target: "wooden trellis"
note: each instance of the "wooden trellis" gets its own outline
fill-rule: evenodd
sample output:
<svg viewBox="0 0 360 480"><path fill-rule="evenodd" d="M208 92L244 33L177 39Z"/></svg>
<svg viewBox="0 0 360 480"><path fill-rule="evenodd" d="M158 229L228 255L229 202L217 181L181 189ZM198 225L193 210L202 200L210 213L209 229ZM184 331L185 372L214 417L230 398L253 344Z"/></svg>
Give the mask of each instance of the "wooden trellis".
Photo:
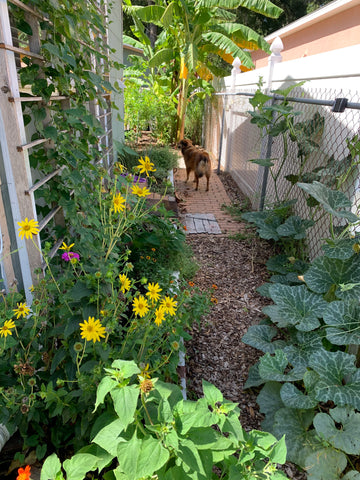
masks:
<svg viewBox="0 0 360 480"><path fill-rule="evenodd" d="M53 205L49 214L42 218L37 213L34 195L36 190L62 171L63 167L55 165L51 173L35 180L35 176L29 165L29 151L41 144L46 148L51 146L51 140L46 138L30 141L24 123L22 108L22 102L44 102L43 98L35 96L21 90L18 73L23 56L29 57L35 62L41 63L45 60L41 53L41 32L39 21L48 21L33 8L17 0L0 0L0 180L1 184L0 209L0 281L0 289L7 291L14 287L25 290L27 302L31 303L31 293L29 288L34 282L34 270L43 266L39 239L32 241L18 238L18 223L26 218L39 220L40 232L52 219L57 223L63 222L60 205ZM104 93L103 97L106 102L106 109L93 101L88 104L89 111L100 121L105 133L98 140L99 156L96 163L101 163L107 169L111 168L113 160L112 117L110 93ZM26 22L31 26L33 33L25 40L20 40L16 30L12 24L9 12L9 2L24 12ZM100 65L93 58L94 71L102 71L104 79L109 80L106 59L102 61L104 65ZM67 108L69 103L68 97L54 94L50 97L49 102L61 102L63 108ZM107 17L106 3L100 2L96 4L101 14ZM52 254L59 248L63 239L59 239L53 249ZM102 52L109 59L109 51ZM103 43L107 44L106 32Z"/></svg>

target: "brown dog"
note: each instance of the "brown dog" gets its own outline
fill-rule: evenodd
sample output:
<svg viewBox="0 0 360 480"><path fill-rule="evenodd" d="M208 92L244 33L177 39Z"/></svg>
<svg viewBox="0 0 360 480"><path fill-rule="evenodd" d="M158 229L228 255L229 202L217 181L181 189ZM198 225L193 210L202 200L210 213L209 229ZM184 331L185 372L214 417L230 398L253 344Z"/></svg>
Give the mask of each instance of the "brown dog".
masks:
<svg viewBox="0 0 360 480"><path fill-rule="evenodd" d="M187 177L186 182L189 180L190 171L194 171L194 180L196 183L196 190L198 190L199 178L205 175L207 180L207 184L206 191L210 190L209 189L209 181L211 173L211 162L210 157L208 153L205 149L193 145L190 139L184 139L179 142L178 148L179 147L183 155L186 168Z"/></svg>

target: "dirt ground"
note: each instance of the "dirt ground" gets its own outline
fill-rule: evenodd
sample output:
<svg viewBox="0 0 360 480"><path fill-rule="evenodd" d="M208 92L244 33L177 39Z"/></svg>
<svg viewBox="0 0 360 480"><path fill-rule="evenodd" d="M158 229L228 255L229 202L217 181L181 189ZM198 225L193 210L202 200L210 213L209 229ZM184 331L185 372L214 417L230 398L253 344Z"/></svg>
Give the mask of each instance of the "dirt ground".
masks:
<svg viewBox="0 0 360 480"><path fill-rule="evenodd" d="M261 429L262 416L256 403L257 389L244 389L249 369L258 359L262 352L242 343L241 339L250 325L258 323L263 316L261 308L270 302L255 291L267 278L266 261L273 253L273 246L255 236L253 231L249 231L244 223L240 240L224 235L195 234L187 236L187 241L192 247L196 260L200 267L194 280L197 286L203 289L210 289L214 283L218 288L213 292L216 299L209 315L202 319L200 327L195 324L191 333L193 338L186 343L186 370L188 395L190 399L195 399L202 395L202 379L209 381L221 390L225 398L239 404L243 428L247 431L254 429ZM221 180L232 202L238 204L244 202L244 197L231 177L227 174L220 173ZM288 464L283 467L289 478L299 480L306 478L294 465Z"/></svg>

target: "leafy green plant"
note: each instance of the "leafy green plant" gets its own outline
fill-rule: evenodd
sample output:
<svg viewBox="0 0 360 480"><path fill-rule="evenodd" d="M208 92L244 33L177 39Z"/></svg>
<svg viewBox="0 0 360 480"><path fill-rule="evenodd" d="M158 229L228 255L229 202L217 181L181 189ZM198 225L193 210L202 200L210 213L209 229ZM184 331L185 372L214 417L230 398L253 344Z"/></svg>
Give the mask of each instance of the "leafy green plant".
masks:
<svg viewBox="0 0 360 480"><path fill-rule="evenodd" d="M48 241L43 252L47 267L44 279L40 270L37 284L33 288L33 301L31 307L27 305L19 292L6 295L0 305L3 321L1 327L0 374L2 381L0 403L0 420L12 433L17 427L24 439L24 449L36 447L37 458L44 457L48 445L55 449L83 445L87 440L98 415L92 413L90 406L94 401L97 386L101 379L102 369L109 366L120 355L125 359L135 359L148 374L155 372L164 379L177 380L178 351L181 347L180 337L189 338L186 330L196 318L206 311L210 302L209 296L194 289L190 291L187 284L174 278L170 263L162 265L162 259L158 258L158 268L147 272L140 272L132 258L132 246L146 222L148 226L153 218L157 218L168 233L173 232L179 248L185 237L177 235L172 220L163 216L157 206L147 206L146 198L150 191L147 187L142 187L129 175L125 178L118 174L112 178L105 175L94 185L92 194L85 196L80 189L74 192L74 200L63 206L73 218L74 236L61 245L60 253L51 260L48 255L52 245ZM37 222L27 219L21 222L19 234L29 240L39 232ZM147 173L152 170L152 165L145 162L139 166ZM158 227L154 222L154 237ZM84 181L84 192L89 191ZM162 247L167 246L164 237Z"/></svg>
<svg viewBox="0 0 360 480"><path fill-rule="evenodd" d="M125 135L127 142L134 146L138 143L143 131L149 131L154 139L155 139L161 144L166 144L172 142L174 138L174 119L176 115L176 110L174 102L168 97L160 85L156 90L146 82L146 75L143 77L137 78L131 77L126 80L126 85L124 97L125 103L125 117L124 122L126 130Z"/></svg>
<svg viewBox="0 0 360 480"><path fill-rule="evenodd" d="M267 317L266 323L250 327L242 341L264 352L259 362L250 369L246 387L262 387L258 399L260 410L266 416L262 427L279 438L285 433L289 460L299 465L307 471L309 479L355 479L359 477L356 466L360 453L359 445L353 440L360 416L360 373L358 353L360 342L359 330L360 240L355 227L359 222L358 217L350 211L351 204L342 191L331 189L318 181L308 184L299 182L298 186L318 202L318 207L329 215L331 236L323 246L323 253L310 264L303 263L303 272L300 271L302 263L283 255L269 261L269 268L281 275L274 275L263 291L275 304L264 307L263 312ZM334 227L337 218L347 222L339 235ZM358 151L352 153L353 159L357 162ZM360 145L354 138L350 145Z"/></svg>
<svg viewBox="0 0 360 480"><path fill-rule="evenodd" d="M226 401L219 389L203 380L204 397L196 401L185 401L178 386L145 376L133 361L115 360L98 386L95 407L105 404L107 409L92 430L92 442L62 464L55 454L45 460L41 473L41 480L82 480L89 471L103 472L103 478L107 480L116 479L138 480L152 477L161 480L177 478L218 479L244 478L282 479L287 478L276 466L285 462L286 452L284 437L278 443L273 435L255 430L248 433L244 432L239 421L239 410L237 404Z"/></svg>

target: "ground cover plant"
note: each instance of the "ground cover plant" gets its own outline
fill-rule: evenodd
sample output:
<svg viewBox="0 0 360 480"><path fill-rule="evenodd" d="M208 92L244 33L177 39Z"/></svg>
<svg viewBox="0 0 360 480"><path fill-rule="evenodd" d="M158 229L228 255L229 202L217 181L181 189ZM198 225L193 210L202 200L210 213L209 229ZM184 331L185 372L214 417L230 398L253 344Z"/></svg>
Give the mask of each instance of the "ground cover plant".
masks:
<svg viewBox="0 0 360 480"><path fill-rule="evenodd" d="M274 303L262 309L266 317L260 324L251 326L242 341L264 352L259 362L251 368L246 386L250 388L262 386L257 400L265 419L261 426L279 438L285 435L289 460L305 469L310 480L341 479L360 479L359 467L360 445L357 440L360 417L359 310L360 266L360 238L356 228L359 223L359 217L351 212L351 203L341 189L351 176L359 169L360 140L355 136L347 141L349 155L346 160L330 158L325 166L309 173L303 169L287 177L292 188L296 186L307 194L308 203L313 209L313 219L294 218L287 198L285 204L280 201L261 212L246 213L242 217L256 225L260 236L281 245L282 252L268 261L267 266L271 274L270 281L258 290ZM273 134L291 134L299 143L299 155L306 157L306 148L318 148L316 144L296 135L300 130L289 118L292 109L287 105L277 106L278 120L274 125L271 106L264 111L263 107L267 100L262 96L253 117L255 122L273 128ZM322 254L310 263L302 254L306 228L317 218L315 214L329 216L329 236L322 246ZM271 168L283 159L265 159L265 163ZM272 173L275 179L278 170Z"/></svg>

